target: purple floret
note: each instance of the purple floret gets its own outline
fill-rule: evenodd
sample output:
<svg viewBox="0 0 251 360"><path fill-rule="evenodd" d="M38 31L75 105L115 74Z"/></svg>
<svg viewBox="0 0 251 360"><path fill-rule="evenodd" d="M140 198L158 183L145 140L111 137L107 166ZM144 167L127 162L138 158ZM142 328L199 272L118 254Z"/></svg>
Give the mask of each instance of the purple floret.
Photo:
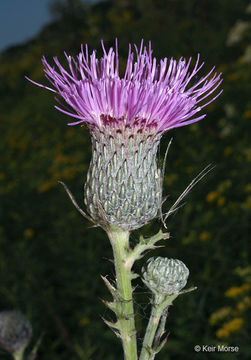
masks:
<svg viewBox="0 0 251 360"><path fill-rule="evenodd" d="M134 44L135 54L129 44L129 50L126 68L123 76L119 76L119 64L117 40L115 50L111 47L107 53L102 41L103 57L97 60L96 51L89 55L88 46L81 47L81 52L75 59L65 54L70 69L66 71L55 56L54 59L56 66L49 65L45 57L42 58L45 75L53 87L49 87L32 82L55 93L63 98L64 104L57 98L59 105L54 108L78 120L67 125L73 125L84 123L102 128L107 125L131 128L147 128L161 133L171 129L191 124L204 118L207 114L197 115L199 111L212 102L220 95L222 91L218 92L214 97L209 97L222 83L221 74L214 73L214 68L204 77L197 79L199 70L203 67L204 63L199 64L199 54L197 58L195 66L190 70L191 57L188 61L182 58L178 60L164 58L158 62L152 55L151 42L147 50L142 41L139 49ZM208 97L209 101L203 101Z"/></svg>

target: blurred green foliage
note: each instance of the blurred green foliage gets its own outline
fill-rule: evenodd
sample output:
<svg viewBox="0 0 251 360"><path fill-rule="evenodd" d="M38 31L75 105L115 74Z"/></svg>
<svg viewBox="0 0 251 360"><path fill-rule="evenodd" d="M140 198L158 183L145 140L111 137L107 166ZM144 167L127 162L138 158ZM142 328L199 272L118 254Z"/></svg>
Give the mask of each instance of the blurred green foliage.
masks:
<svg viewBox="0 0 251 360"><path fill-rule="evenodd" d="M153 255L173 257L184 261L190 270L190 285L198 285L198 291L179 298L170 310L167 328L171 332L166 347L158 356L159 360L219 359L219 353L194 353L194 345L223 343L240 347L239 354L220 353L221 359L251 359L250 333L250 231L251 185L250 171L251 153L250 137L251 123L251 46L251 8L248 1L220 0L205 1L185 0L109 0L91 5L78 0L53 1L51 8L54 19L38 36L25 45L8 49L0 56L0 132L1 136L0 191L0 309L20 308L33 324L34 332L33 342L44 332L39 358L48 360L101 359L114 360L122 357L119 341L102 322L99 316L112 316L98 298L110 298L98 274L113 274L113 265L107 260L112 256L108 239L102 230L92 228L75 210L57 180L65 181L81 204L83 196L83 187L90 157L90 142L88 131L83 127L66 127L67 117L53 109L54 102L53 95L33 86L24 79L25 74L36 81L46 83L42 73L40 59L44 53L49 60L56 55L63 61L63 50L74 55L85 42L100 52L100 38L104 39L107 47L114 44L114 38L118 36L121 64L125 63L129 42L139 43L140 39L151 40L156 57L196 56L199 51L206 63L204 72L213 65L224 74L223 95L208 107L206 119L191 126L171 131L162 142L160 155L161 159L170 137L174 138L168 157L164 193L170 195L165 206L170 206L198 172L209 163L216 164L215 169L197 185L187 199L187 204L168 220L168 229L173 237ZM149 294L139 281L135 294L140 338L149 316L148 298ZM152 235L162 224L157 220L143 229L145 235ZM132 234L132 244L137 242L138 231ZM8 359L8 355L1 353L1 359ZM135 267L138 272L144 260Z"/></svg>

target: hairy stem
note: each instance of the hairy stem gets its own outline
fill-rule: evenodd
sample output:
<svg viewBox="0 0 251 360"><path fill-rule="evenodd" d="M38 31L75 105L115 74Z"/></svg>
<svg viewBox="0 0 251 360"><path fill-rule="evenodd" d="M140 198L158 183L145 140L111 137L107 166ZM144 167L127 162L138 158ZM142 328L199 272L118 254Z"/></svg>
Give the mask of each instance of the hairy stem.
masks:
<svg viewBox="0 0 251 360"><path fill-rule="evenodd" d="M131 283L132 277L131 267L126 265L126 260L129 249L129 232L116 228L110 228L107 232L112 246L114 257L114 261L116 276L117 289L121 297L121 302L120 306L121 310L120 314L117 314L117 319L124 352L124 360L137 360L137 350L136 335L132 294L133 291Z"/></svg>
<svg viewBox="0 0 251 360"><path fill-rule="evenodd" d="M153 360L156 354L159 350L153 348L154 339L159 340L154 338L157 336L157 338L161 335L157 331L159 326L160 320L164 313L167 308L178 295L176 294L165 298L161 295L156 295L154 301L152 308L151 314L146 331L144 339L140 356L140 360ZM165 329L161 329L162 332Z"/></svg>

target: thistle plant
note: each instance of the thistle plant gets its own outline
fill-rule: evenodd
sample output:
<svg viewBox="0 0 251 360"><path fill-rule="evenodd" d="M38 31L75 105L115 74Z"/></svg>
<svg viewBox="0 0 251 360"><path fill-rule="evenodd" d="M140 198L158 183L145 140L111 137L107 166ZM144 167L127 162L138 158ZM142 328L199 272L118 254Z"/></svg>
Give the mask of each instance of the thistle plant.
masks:
<svg viewBox="0 0 251 360"><path fill-rule="evenodd" d="M32 349L27 356L26 350L30 343L32 335L32 327L30 323L23 313L19 310L13 309L15 310L5 310L0 312L0 347L6 351L12 356L13 360L35 360L37 356L37 352L42 340L42 334L35 343Z"/></svg>
<svg viewBox="0 0 251 360"><path fill-rule="evenodd" d="M1 312L0 313L0 347L2 348L11 354L14 360L23 360L24 352L30 341L32 334L32 329L31 325L24 315L18 310L6 310Z"/></svg>
<svg viewBox="0 0 251 360"><path fill-rule="evenodd" d="M169 238L169 233L160 231L155 235L147 239L141 237L135 247L131 248L129 238L132 231L141 227L158 216L164 221L190 189L205 173L201 173L189 186L163 219L161 210L162 197L163 174L156 160L157 151L162 135L171 129L189 125L202 119L207 115L198 113L218 97L221 91L211 96L221 84L221 74L216 74L213 67L205 76L198 78L198 73L203 66L198 55L193 68L191 57L188 61L183 58L178 60L164 58L158 62L152 53L150 42L148 48L141 42L140 48L129 46L128 58L123 76L120 75L118 49L116 40L116 47L106 50L102 41L103 56L98 60L95 50L90 54L87 46L82 46L80 54L75 58L65 54L69 69L66 71L55 56L54 60L55 66L51 66L43 56L42 60L45 75L52 86L47 86L32 82L55 93L58 104L55 108L75 119L70 125L85 124L90 131L92 143L92 157L84 188L84 201L87 212L82 211L66 185L62 183L76 208L88 219L105 230L112 246L116 276L112 283L106 276L102 278L112 295L114 301L104 302L116 315L116 322L104 321L122 341L125 360L149 360L154 358L167 340L163 339L168 308L177 296L192 289L182 290L186 283L189 271L181 261L162 258L150 259L143 271L143 281L153 294L151 302L152 310L140 355L137 349L132 280L138 276L132 269L135 261L141 258L147 250L155 249L158 241Z"/></svg>

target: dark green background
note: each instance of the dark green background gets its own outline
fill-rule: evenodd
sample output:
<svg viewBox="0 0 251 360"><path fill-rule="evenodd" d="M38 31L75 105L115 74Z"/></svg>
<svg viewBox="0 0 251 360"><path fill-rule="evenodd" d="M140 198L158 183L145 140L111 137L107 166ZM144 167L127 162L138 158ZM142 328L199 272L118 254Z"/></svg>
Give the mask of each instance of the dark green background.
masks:
<svg viewBox="0 0 251 360"><path fill-rule="evenodd" d="M199 123L168 132L161 143L160 160L163 156L169 139L174 137L167 161L164 193L170 195L165 206L167 210L192 179L209 163L216 165L215 169L199 183L187 198L187 204L168 220L168 228L172 236L163 247L153 254L181 259L190 269L189 285L198 285L198 291L179 297L170 311L167 326L170 335L165 349L156 357L160 360L227 359L249 360L251 356L250 335L250 305L236 313L235 309L244 298L250 296L250 290L230 299L224 294L228 288L250 283L250 230L251 184L250 172L251 150L250 137L251 105L250 94L251 68L250 27L251 23L249 1L217 0L208 1L182 0L110 0L92 5L76 0L52 2L53 22L44 28L38 36L24 46L9 48L0 56L0 152L1 156L0 179L0 309L20 308L32 322L34 331L33 342L44 331L44 336L38 358L44 360L104 359L108 360L123 359L119 341L99 317L113 317L99 299L110 297L99 275L113 274L113 266L108 260L112 255L108 240L102 229L92 228L75 210L57 180L65 181L82 205L84 183L91 153L88 131L83 127L66 127L68 118L54 109L53 94L32 85L23 78L27 75L36 81L45 83L40 60L43 54L51 61L55 54L64 62L63 51L77 55L81 43L87 43L101 54L100 39L104 40L107 47L114 44L114 38L118 38L121 63L125 63L129 41L138 44L142 38L151 42L156 57L196 57L198 51L206 64L201 71L201 77L214 65L224 78L222 95L206 109L208 116ZM137 306L139 337L142 338L149 312L148 302L149 294L139 281L135 296ZM238 354L195 353L193 349L196 344L213 344L224 343L240 347ZM240 330L231 332L227 338L218 339L215 332L226 322L238 317L244 320ZM213 326L209 321L211 314L226 306L232 309L228 316ZM157 219L142 230L147 237L155 233L162 224ZM136 243L139 231L132 234L132 244ZM8 360L8 355L1 353L0 358ZM135 268L139 271L144 259ZM245 30L239 31L243 22Z"/></svg>

